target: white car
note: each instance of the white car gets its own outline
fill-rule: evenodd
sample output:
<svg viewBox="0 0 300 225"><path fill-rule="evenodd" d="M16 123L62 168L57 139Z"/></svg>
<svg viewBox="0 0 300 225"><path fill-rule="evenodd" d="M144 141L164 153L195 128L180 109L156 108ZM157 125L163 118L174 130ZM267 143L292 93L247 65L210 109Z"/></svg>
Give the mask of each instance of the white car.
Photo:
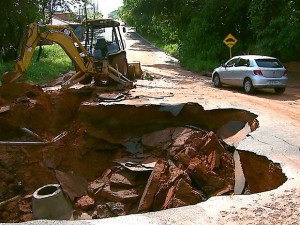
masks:
<svg viewBox="0 0 300 225"><path fill-rule="evenodd" d="M288 80L287 73L286 69L278 59L273 57L256 55L242 55L240 56L236 56L232 58L224 64L214 70L212 74L212 80L215 87L220 87L224 84L228 85L244 87L244 91L247 93L252 93L255 89L262 88L274 88L275 92L279 94L284 93Z"/></svg>

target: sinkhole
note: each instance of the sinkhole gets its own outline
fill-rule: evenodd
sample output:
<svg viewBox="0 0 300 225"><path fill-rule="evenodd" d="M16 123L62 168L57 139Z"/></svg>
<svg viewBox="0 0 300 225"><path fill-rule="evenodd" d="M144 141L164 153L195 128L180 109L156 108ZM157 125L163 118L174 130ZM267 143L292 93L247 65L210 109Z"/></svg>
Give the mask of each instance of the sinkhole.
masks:
<svg viewBox="0 0 300 225"><path fill-rule="evenodd" d="M279 164L252 152L237 149L238 143L258 127L257 115L247 111L238 109L223 109L205 110L200 104L188 103L172 105L136 105L108 103L96 101L92 91L74 91L66 90L60 93L44 93L41 89L29 87L30 89L9 97L0 91L2 101L0 111L0 222L21 222L35 219L32 204L32 194L44 185L59 184L65 196L71 201L73 209L72 219L98 219L123 215L150 212L200 203L213 196L239 194L252 194L276 189L287 180Z"/></svg>

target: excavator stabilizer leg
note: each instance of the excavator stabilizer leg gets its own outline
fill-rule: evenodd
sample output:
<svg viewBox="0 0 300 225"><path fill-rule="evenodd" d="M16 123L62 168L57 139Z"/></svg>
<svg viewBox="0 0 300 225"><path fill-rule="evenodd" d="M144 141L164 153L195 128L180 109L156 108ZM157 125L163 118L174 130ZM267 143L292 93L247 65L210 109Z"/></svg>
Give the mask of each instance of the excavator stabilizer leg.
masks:
<svg viewBox="0 0 300 225"><path fill-rule="evenodd" d="M15 81L21 76L23 75L17 72L11 71L10 71L8 72L3 73L1 80L2 84L3 85L14 82Z"/></svg>

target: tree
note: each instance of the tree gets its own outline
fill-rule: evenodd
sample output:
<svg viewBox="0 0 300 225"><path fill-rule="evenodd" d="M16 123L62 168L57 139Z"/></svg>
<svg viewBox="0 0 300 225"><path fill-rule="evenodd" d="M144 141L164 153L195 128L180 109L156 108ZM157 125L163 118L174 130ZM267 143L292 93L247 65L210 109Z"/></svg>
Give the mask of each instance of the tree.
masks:
<svg viewBox="0 0 300 225"><path fill-rule="evenodd" d="M26 26L27 25L33 22L39 22L48 23L52 16L55 11L59 9L65 11L70 11L70 6L76 4L82 4L87 5L89 2L89 0L27 0L16 0L14 1L2 1L0 9L0 53L1 57L5 60L12 60L16 58L16 53L19 45L23 36L23 33Z"/></svg>
<svg viewBox="0 0 300 225"><path fill-rule="evenodd" d="M283 60L300 60L299 52L300 48L299 39L300 41L300 2L295 0L252 0L249 11L251 23L251 28L255 34L256 46L256 51L263 54L272 55L279 57Z"/></svg>
<svg viewBox="0 0 300 225"><path fill-rule="evenodd" d="M299 38L300 40L300 14L299 9L300 1L296 0L216 0L124 0L124 5L121 10L121 18L130 25L136 26L138 31L142 33L149 31L157 35L165 44L172 43L176 43L179 47L179 57L182 63L194 59L195 61L204 60L215 60L226 59L228 56L228 48L221 42L230 32L238 39L238 43L234 47L235 54L250 53L259 53L277 56L284 60L291 60L300 59L298 52L300 51Z"/></svg>
<svg viewBox="0 0 300 225"><path fill-rule="evenodd" d="M17 0L15 1L2 1L0 9L0 21L1 19L0 28L0 43L1 55L4 60L15 59L16 57L16 51L18 47L20 41L20 37L22 37L23 32L25 25L39 19L39 8L37 0Z"/></svg>

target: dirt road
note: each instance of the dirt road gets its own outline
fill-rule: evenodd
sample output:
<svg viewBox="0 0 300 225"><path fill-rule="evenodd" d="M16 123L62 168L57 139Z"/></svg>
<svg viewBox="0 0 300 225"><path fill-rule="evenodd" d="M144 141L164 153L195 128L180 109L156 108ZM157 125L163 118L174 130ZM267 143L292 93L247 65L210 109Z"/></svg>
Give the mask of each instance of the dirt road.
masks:
<svg viewBox="0 0 300 225"><path fill-rule="evenodd" d="M172 103L185 102L197 102L206 108L238 108L248 110L258 115L258 119L266 126L272 127L275 121L281 124L287 139L291 140L295 145L300 146L300 139L294 139L293 135L300 132L300 62L295 62L286 64L289 77L289 82L286 92L282 95L276 95L273 89L258 90L254 95L244 94L242 88L226 87L219 89L214 87L209 77L182 69L179 65L176 59L168 56L134 33L128 33L129 40L127 40L128 58L134 61L136 60L141 61L144 70L148 71L152 75L160 80L154 79L153 83L159 82L158 88L152 88L153 95L167 95L171 92L174 96L163 99L159 102L168 102ZM145 90L140 88L133 93L142 95ZM138 86L143 86L143 81L139 81ZM153 102L153 99L148 100Z"/></svg>

